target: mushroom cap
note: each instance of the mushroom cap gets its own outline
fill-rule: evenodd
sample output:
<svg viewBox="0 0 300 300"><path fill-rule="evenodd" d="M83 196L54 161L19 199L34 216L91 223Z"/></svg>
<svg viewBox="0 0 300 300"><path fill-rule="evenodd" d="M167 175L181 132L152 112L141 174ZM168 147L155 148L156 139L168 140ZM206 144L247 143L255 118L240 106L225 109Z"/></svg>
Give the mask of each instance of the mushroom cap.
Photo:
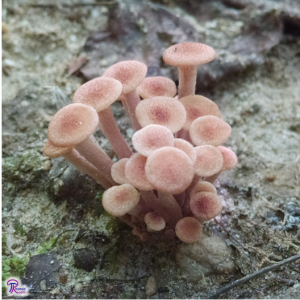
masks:
<svg viewBox="0 0 300 300"><path fill-rule="evenodd" d="M202 226L200 222L196 219L192 217L186 217L177 222L177 223L175 227L175 231L178 238L182 241L186 243L192 243L196 242L200 239L202 232Z"/></svg>
<svg viewBox="0 0 300 300"><path fill-rule="evenodd" d="M136 153L131 156L128 160L125 166L125 175L128 182L137 188L141 190L148 191L155 189L153 187L148 180L145 173L145 167L147 159L148 158L138 153Z"/></svg>
<svg viewBox="0 0 300 300"><path fill-rule="evenodd" d="M181 193L189 186L193 179L194 173L194 169L190 159L187 154L180 150L176 148L172 147L164 147L155 151L148 157L145 169L147 178L152 185L158 190L166 193L177 194Z"/></svg>
<svg viewBox="0 0 300 300"><path fill-rule="evenodd" d="M213 184L209 183L210 182L200 180L192 189L190 192L190 198L195 194L201 192L208 192L212 193L217 194L217 191Z"/></svg>
<svg viewBox="0 0 300 300"><path fill-rule="evenodd" d="M184 97L178 100L184 105L186 112L187 116L186 117L186 121L183 127L185 130L189 131L189 129L193 121L199 117L205 116L208 115L219 116L220 112L218 106L214 102L207 98L199 95L190 95Z"/></svg>
<svg viewBox="0 0 300 300"><path fill-rule="evenodd" d="M102 200L102 204L105 210L110 214L114 216L119 217L123 216L136 206L139 201L140 197L139 193L132 185L128 184L124 184L119 186L115 186L110 188L104 192Z"/></svg>
<svg viewBox="0 0 300 300"><path fill-rule="evenodd" d="M166 238L171 240L175 238L175 233L174 229L167 229L164 233L166 237Z"/></svg>
<svg viewBox="0 0 300 300"><path fill-rule="evenodd" d="M74 147L59 147L55 146L48 140L47 140L44 145L43 150L42 150L45 155L51 158L56 158L64 155L71 152L73 148Z"/></svg>
<svg viewBox="0 0 300 300"><path fill-rule="evenodd" d="M194 163L195 173L199 176L206 177L211 176L219 172L221 169L223 165L223 158L219 150L213 146L209 145L205 145L203 146L199 146L194 148L197 156L195 164Z"/></svg>
<svg viewBox="0 0 300 300"><path fill-rule="evenodd" d="M73 97L73 103L80 103L91 106L98 112L107 108L114 102L116 101L121 94L122 90L122 84L118 81L112 78L104 77L98 77L87 82L79 87L76 91Z"/></svg>
<svg viewBox="0 0 300 300"><path fill-rule="evenodd" d="M150 230L156 231L160 231L164 229L166 224L165 220L160 216L153 212L149 212L145 215L144 220L147 226Z"/></svg>
<svg viewBox="0 0 300 300"><path fill-rule="evenodd" d="M199 43L189 42L173 45L166 49L163 55L163 59L167 64L176 66L181 67L179 66L184 66L199 65L207 63L215 59L216 55L215 50L211 47L207 45Z"/></svg>
<svg viewBox="0 0 300 300"><path fill-rule="evenodd" d="M195 217L196 217L202 222L212 219L218 215L219 215L222 209L222 202L219 196L213 193L207 192L200 192L195 194L191 197L190 204L190 208Z"/></svg>
<svg viewBox="0 0 300 300"><path fill-rule="evenodd" d="M139 102L136 108L136 116L141 126L144 127L151 124L155 124L162 125L170 129L174 133L178 131L182 128L185 123L186 119L186 112L184 106L179 102L170 97L152 97Z"/></svg>
<svg viewBox="0 0 300 300"><path fill-rule="evenodd" d="M166 77L160 76L156 76L154 77L149 77L145 78L141 84L137 87L137 91L138 93L143 99L158 96L169 97L173 97L176 95L177 89L175 83L170 79Z"/></svg>
<svg viewBox="0 0 300 300"><path fill-rule="evenodd" d="M145 232L145 230L138 227L134 227L132 231L132 234L138 236L142 235L141 234Z"/></svg>
<svg viewBox="0 0 300 300"><path fill-rule="evenodd" d="M111 171L111 175L114 181L120 184L123 184L130 183L127 179L125 175L125 166L129 159L130 158L125 158L121 159L112 165Z"/></svg>
<svg viewBox="0 0 300 300"><path fill-rule="evenodd" d="M172 133L169 129L165 127L160 125L152 124L145 127L134 133L132 138L132 142L134 147L138 152L144 156L148 156L156 150L162 147L169 146L174 147L174 137Z"/></svg>
<svg viewBox="0 0 300 300"><path fill-rule="evenodd" d="M147 67L145 64L138 61L129 60L127 61L122 61L111 66L103 73L103 77L108 77L113 78L121 82L123 86L122 93L123 95L128 93L136 89L142 82L146 76L147 71Z"/></svg>
<svg viewBox="0 0 300 300"><path fill-rule="evenodd" d="M222 146L218 146L217 148L221 153L223 157L223 165L221 171L231 170L233 168L237 165L238 161L238 159L235 153L230 149L226 147Z"/></svg>
<svg viewBox="0 0 300 300"><path fill-rule="evenodd" d="M193 121L190 127L189 131L191 139L195 145L199 146L203 145L207 145L218 146L224 142L231 134L231 126L227 123L221 119L217 117L209 115L210 116L206 116L200 117Z"/></svg>
<svg viewBox="0 0 300 300"><path fill-rule="evenodd" d="M195 149L190 143L185 140L180 138L176 138L174 143L174 147L175 147L185 152L189 157L193 165L196 161L196 157L197 157Z"/></svg>
<svg viewBox="0 0 300 300"><path fill-rule="evenodd" d="M50 123L48 129L48 138L53 145L60 147L67 147L74 146L82 142L89 136L94 132L99 122L98 115L95 109L90 106L85 105L80 103L76 103L65 106L61 109L55 114Z"/></svg>

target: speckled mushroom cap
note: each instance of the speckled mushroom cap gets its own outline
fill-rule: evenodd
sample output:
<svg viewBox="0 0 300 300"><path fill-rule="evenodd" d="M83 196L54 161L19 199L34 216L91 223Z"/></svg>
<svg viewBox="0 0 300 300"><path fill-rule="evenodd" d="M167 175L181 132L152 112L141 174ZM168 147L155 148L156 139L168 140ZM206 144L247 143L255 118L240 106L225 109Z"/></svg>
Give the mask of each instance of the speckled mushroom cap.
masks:
<svg viewBox="0 0 300 300"><path fill-rule="evenodd" d="M140 196L139 192L130 184L124 184L119 186L115 186L105 191L103 195L102 204L105 210L111 215L119 217L124 215L134 208L138 204Z"/></svg>
<svg viewBox="0 0 300 300"><path fill-rule="evenodd" d="M140 190L149 191L155 188L150 184L150 183L147 178L145 172L145 167L147 159L148 158L138 153L132 155L128 161L125 166L125 175L130 184L131 184Z"/></svg>
<svg viewBox="0 0 300 300"><path fill-rule="evenodd" d="M175 147L185 152L189 157L193 165L196 161L196 153L195 149L190 143L183 139L177 138L176 138L174 143L174 147Z"/></svg>
<svg viewBox="0 0 300 300"><path fill-rule="evenodd" d="M208 192L212 193L217 194L217 191L213 184L209 183L210 182L200 180L192 189L190 193L190 197L191 197L195 194L201 192Z"/></svg>
<svg viewBox="0 0 300 300"><path fill-rule="evenodd" d="M184 191L191 183L193 179L194 175L194 170L193 165L190 159L185 152L176 148L172 147L164 147L155 151L148 157L145 169L147 178L152 185L159 191L166 192L164 193L178 194Z"/></svg>
<svg viewBox="0 0 300 300"><path fill-rule="evenodd" d="M169 146L174 146L174 137L171 131L167 128L163 126L159 125L152 124L147 126L136 132L134 134L132 138L132 142L135 149L141 154L148 157L151 154L156 150L162 147Z"/></svg>
<svg viewBox="0 0 300 300"><path fill-rule="evenodd" d="M209 145L202 145L204 146L199 146L194 148L196 152L196 161L194 165L195 171L195 173L199 176L206 177L211 176L219 172L221 169L223 165L223 158L219 150L213 146Z"/></svg>
<svg viewBox="0 0 300 300"><path fill-rule="evenodd" d="M199 43L189 42L173 45L166 49L163 55L163 59L167 64L177 66L182 66L199 65L207 63L215 59L216 55L215 50L211 47L207 45Z"/></svg>
<svg viewBox="0 0 300 300"><path fill-rule="evenodd" d="M141 126L144 127L151 124L156 124L164 126L170 129L174 133L180 130L183 126L186 120L186 112L184 106L179 102L170 97L153 97L151 98L145 99L138 104L136 108L136 116Z"/></svg>
<svg viewBox="0 0 300 300"><path fill-rule="evenodd" d="M231 126L227 123L221 119L217 117L209 115L210 116L206 116L200 117L193 121L191 125L189 130L191 139L195 145L199 146L208 144L209 145L218 146L224 142L231 134Z"/></svg>
<svg viewBox="0 0 300 300"><path fill-rule="evenodd" d="M186 121L183 128L188 131L189 131L190 126L194 120L200 117L208 115L219 116L220 112L218 107L214 102L207 98L199 95L189 95L178 100L184 105L186 112L187 116L186 117Z"/></svg>
<svg viewBox="0 0 300 300"><path fill-rule="evenodd" d="M79 103L75 103L66 106L57 112L52 119L49 125L48 130L48 138L50 142L56 146L61 147L67 147L74 146L82 142L89 136L94 132L99 122L98 115L95 109L90 106L84 105Z"/></svg>
<svg viewBox="0 0 300 300"><path fill-rule="evenodd" d="M160 76L157 76L153 77L149 77L145 78L141 84L137 87L137 91L140 96L145 99L145 98L149 98L157 96L170 97L174 97L177 91L175 83L170 79L166 77Z"/></svg>
<svg viewBox="0 0 300 300"><path fill-rule="evenodd" d="M111 105L112 103L116 101L121 94L122 90L122 84L118 81L112 78L104 77L99 77L94 79L87 82L79 87L76 91L73 97L73 103L80 103L91 106L98 112L105 109Z"/></svg>
<svg viewBox="0 0 300 300"><path fill-rule="evenodd" d="M103 77L108 77L113 78L121 82L123 86L122 93L123 95L129 93L135 89L141 84L145 77L147 72L147 66L143 63L136 61L128 60L130 61L123 61L115 64L110 67L103 73Z"/></svg>
<svg viewBox="0 0 300 300"><path fill-rule="evenodd" d="M120 184L125 184L130 182L126 179L125 172L125 166L129 159L130 158L125 158L121 159L112 165L111 171L111 175L114 181Z"/></svg>
<svg viewBox="0 0 300 300"><path fill-rule="evenodd" d="M154 231L160 231L164 229L166 224L164 219L153 212L150 212L145 215L144 220L148 228Z"/></svg>
<svg viewBox="0 0 300 300"><path fill-rule="evenodd" d="M182 241L186 243L192 243L196 242L200 239L202 232L202 226L200 222L194 218L192 217L186 217L182 219L176 224L175 230L177 237Z"/></svg>
<svg viewBox="0 0 300 300"><path fill-rule="evenodd" d="M45 155L51 158L56 158L64 155L71 152L73 148L74 147L59 147L55 146L48 140L47 140L44 145L43 150L42 150Z"/></svg>
<svg viewBox="0 0 300 300"><path fill-rule="evenodd" d="M201 193L197 193L192 196L190 202L190 206L191 210L195 217L196 217L203 222L203 221L207 221L219 215L222 209L222 202L219 196L213 193L207 192L199 192Z"/></svg>
<svg viewBox="0 0 300 300"><path fill-rule="evenodd" d="M238 161L238 159L235 153L230 149L226 147L222 146L218 146L217 148L221 153L223 157L223 165L221 171L222 171L230 170L235 167Z"/></svg>

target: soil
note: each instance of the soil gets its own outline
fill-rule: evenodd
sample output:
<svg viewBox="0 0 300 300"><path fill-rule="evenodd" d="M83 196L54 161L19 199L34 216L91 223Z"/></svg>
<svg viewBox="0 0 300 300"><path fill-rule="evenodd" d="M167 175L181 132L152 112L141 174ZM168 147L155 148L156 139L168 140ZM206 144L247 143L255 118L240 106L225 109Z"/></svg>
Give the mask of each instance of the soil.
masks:
<svg viewBox="0 0 300 300"><path fill-rule="evenodd" d="M3 2L2 36L3 40L3 156L2 253L4 261L10 258L29 260L24 271L11 274L23 278L23 283L31 287L31 298L77 298L81 299L102 298L205 298L220 288L250 273L299 253L300 249L300 5L298 1L227 0L221 1L166 0L156 1L74 1L8 0ZM91 179L77 171L62 158L50 160L41 153L46 138L49 121L58 109L71 102L72 94L83 82L101 74L111 64L126 59L139 59L148 65L148 76L159 75L167 76L177 82L177 69L165 65L161 59L162 51L171 44L194 40L214 46L218 54L215 62L199 68L197 92L217 102L224 119L232 126L232 134L225 144L234 150L239 160L237 167L221 174L216 184L218 193L225 202L220 216L204 225L204 233L209 236L217 236L226 244L235 267L227 272L217 268L205 275L198 273L197 260L188 259L189 268L184 268L176 259L183 246L178 241L170 242L159 239L145 244L133 235L128 227L106 213L101 204L102 187ZM300 298L300 260L253 279L223 294L218 298L277 298ZM113 113L128 143L133 131L120 103L113 104ZM95 137L108 154L115 159L111 146L99 130Z"/></svg>

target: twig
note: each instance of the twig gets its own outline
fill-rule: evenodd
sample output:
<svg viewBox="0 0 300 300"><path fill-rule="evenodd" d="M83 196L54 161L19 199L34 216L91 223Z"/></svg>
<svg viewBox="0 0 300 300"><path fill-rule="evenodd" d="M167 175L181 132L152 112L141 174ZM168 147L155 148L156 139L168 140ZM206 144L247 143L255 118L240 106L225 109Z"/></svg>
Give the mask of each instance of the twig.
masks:
<svg viewBox="0 0 300 300"><path fill-rule="evenodd" d="M274 265L267 267L255 272L235 281L232 283L220 289L216 292L215 293L208 296L207 299L215 299L220 295L229 291L237 286L238 286L245 283L246 282L259 276L270 271L278 268L288 263L290 263L300 259L300 255L295 255L280 262Z"/></svg>
<svg viewBox="0 0 300 300"><path fill-rule="evenodd" d="M98 280L101 280L115 282L129 282L136 281L149 277L149 275L144 275L144 276L136 278L130 279L113 279L107 278L100 276L97 277Z"/></svg>

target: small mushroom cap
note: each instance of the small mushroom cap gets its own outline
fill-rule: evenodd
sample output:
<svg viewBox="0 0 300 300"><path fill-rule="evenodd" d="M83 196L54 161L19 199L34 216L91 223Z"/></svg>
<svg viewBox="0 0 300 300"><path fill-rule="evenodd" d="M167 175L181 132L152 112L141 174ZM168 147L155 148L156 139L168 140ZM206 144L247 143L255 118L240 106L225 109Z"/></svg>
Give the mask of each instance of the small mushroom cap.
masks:
<svg viewBox="0 0 300 300"><path fill-rule="evenodd" d="M199 65L207 63L215 59L216 55L215 50L211 47L207 45L199 43L189 42L173 45L166 49L163 55L163 59L167 64L177 66L184 66Z"/></svg>
<svg viewBox="0 0 300 300"><path fill-rule="evenodd" d="M170 129L174 133L178 131L182 128L185 123L186 119L186 112L184 106L179 102L170 97L154 97L152 98L145 99L142 101L140 101L136 108L136 116L141 126L144 127L151 124L155 124L162 125Z"/></svg>
<svg viewBox="0 0 300 300"><path fill-rule="evenodd" d="M105 191L103 195L102 204L105 210L110 214L114 216L119 217L123 216L136 206L139 201L140 197L139 193L132 185L128 184L122 184L124 185L116 186L112 187Z"/></svg>
<svg viewBox="0 0 300 300"><path fill-rule="evenodd" d="M94 132L99 122L98 115L95 109L90 106L85 105L78 103L74 104L71 104L64 107L55 114L50 123L48 129L48 138L53 145L60 147L67 147L74 146L82 142L89 136Z"/></svg>
<svg viewBox="0 0 300 300"><path fill-rule="evenodd" d="M190 208L195 217L201 221L202 222L207 221L214 218L218 215L219 215L222 209L222 202L219 196L213 193L207 192L202 192L194 194L191 198L190 203Z"/></svg>
<svg viewBox="0 0 300 300"><path fill-rule="evenodd" d="M226 147L222 146L218 146L217 148L221 153L223 157L223 165L221 171L231 170L233 168L237 165L238 161L238 159L235 153L230 149Z"/></svg>
<svg viewBox="0 0 300 300"><path fill-rule="evenodd" d="M231 126L227 123L221 119L217 117L208 115L210 116L206 116L200 117L193 121L191 125L189 130L191 139L195 145L199 146L203 145L207 145L217 146L221 144L230 136L231 132Z"/></svg>
<svg viewBox="0 0 300 300"><path fill-rule="evenodd" d="M174 147L174 137L171 131L167 128L163 126L159 125L152 124L145 127L134 133L132 138L132 142L134 147L138 152L144 156L148 156L156 150L162 147L169 146Z"/></svg>
<svg viewBox="0 0 300 300"><path fill-rule="evenodd" d="M172 147L164 147L155 151L148 157L145 169L147 178L152 185L158 190L166 193L177 194L181 193L189 186L193 179L194 173L194 169L190 159L184 152L176 148Z"/></svg>
<svg viewBox="0 0 300 300"><path fill-rule="evenodd" d="M212 193L217 194L217 191L213 184L210 183L205 181L199 181L192 189L190 193L190 198L195 194L201 192L208 192Z"/></svg>
<svg viewBox="0 0 300 300"><path fill-rule="evenodd" d="M73 103L80 103L91 106L98 112L107 108L114 102L116 101L121 94L122 90L122 84L118 81L112 78L104 77L99 77L94 79L87 82L79 87L76 91L73 97Z"/></svg>
<svg viewBox="0 0 300 300"><path fill-rule="evenodd" d="M73 148L74 147L60 147L54 146L48 139L45 143L43 150L43 153L47 156L51 158L56 158L64 155L71 152Z"/></svg>
<svg viewBox="0 0 300 300"><path fill-rule="evenodd" d="M141 84L137 87L137 91L140 96L145 99L157 96L172 97L174 97L177 91L175 83L170 79L166 77L160 76L157 76L153 77L149 77L145 78Z"/></svg>
<svg viewBox="0 0 300 300"><path fill-rule="evenodd" d="M196 157L197 157L195 149L190 143L183 139L177 138L176 140L175 138L174 147L175 147L185 152L189 157L193 165L196 161Z"/></svg>
<svg viewBox="0 0 300 300"><path fill-rule="evenodd" d="M196 242L200 239L202 232L202 226L200 222L194 218L192 217L186 217L182 219L176 224L175 230L177 237L182 241L186 243L192 243Z"/></svg>
<svg viewBox="0 0 300 300"><path fill-rule="evenodd" d="M138 236L142 235L141 234L145 232L145 230L138 227L134 227L132 231L132 234Z"/></svg>
<svg viewBox="0 0 300 300"><path fill-rule="evenodd" d="M195 173L199 176L206 177L211 176L219 172L221 169L223 165L223 158L219 150L213 146L209 145L205 145L203 146L199 146L194 148L197 156L195 164L194 163Z"/></svg>
<svg viewBox="0 0 300 300"><path fill-rule="evenodd" d="M183 128L188 131L193 121L199 117L205 116L208 115L219 116L220 112L218 107L214 102L207 98L199 95L189 95L178 100L184 105L187 114L186 121Z"/></svg>
<svg viewBox="0 0 300 300"><path fill-rule="evenodd" d="M112 165L111 171L111 175L114 181L120 184L123 184L130 183L127 179L125 175L125 166L129 159L130 158L125 158L121 159Z"/></svg>
<svg viewBox="0 0 300 300"><path fill-rule="evenodd" d="M167 229L164 233L166 237L166 238L171 240L174 239L176 235L174 229Z"/></svg>
<svg viewBox="0 0 300 300"><path fill-rule="evenodd" d="M150 183L147 178L145 172L145 167L147 159L148 158L138 153L136 153L131 156L128 160L125 166L125 174L126 178L129 182L131 184L137 188L144 191L149 191L155 188L150 184Z"/></svg>
<svg viewBox="0 0 300 300"><path fill-rule="evenodd" d="M108 77L113 78L121 82L123 86L122 93L123 95L128 93L136 89L142 82L146 76L147 71L147 67L145 64L138 61L128 60L130 61L123 61L115 64L110 67L103 73L103 77Z"/></svg>
<svg viewBox="0 0 300 300"><path fill-rule="evenodd" d="M148 228L154 231L160 231L164 229L166 224L164 219L153 212L150 212L145 215L144 220Z"/></svg>

